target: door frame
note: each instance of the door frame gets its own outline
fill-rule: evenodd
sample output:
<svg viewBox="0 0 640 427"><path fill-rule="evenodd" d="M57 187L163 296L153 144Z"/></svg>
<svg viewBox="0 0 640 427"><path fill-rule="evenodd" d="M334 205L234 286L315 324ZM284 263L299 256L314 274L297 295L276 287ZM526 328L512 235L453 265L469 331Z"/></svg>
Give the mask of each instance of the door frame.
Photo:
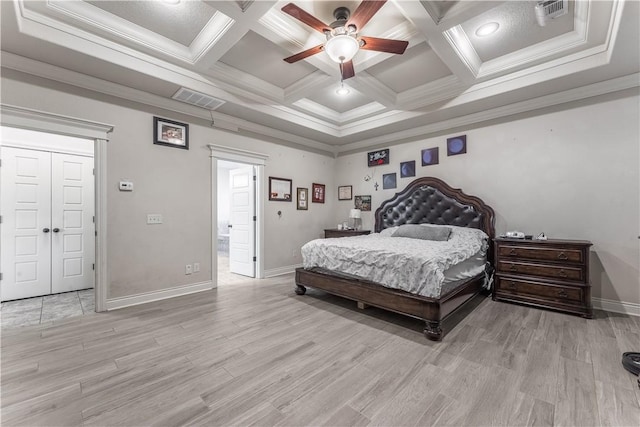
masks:
<svg viewBox="0 0 640 427"><path fill-rule="evenodd" d="M210 150L211 166L212 210L212 231L211 235L212 259L212 278L213 288L217 288L218 284L218 278L217 251L218 247L217 240L217 199L218 195L217 186L218 160L222 160L251 165L256 167L256 186L255 190L256 198L256 231L255 235L256 255L255 277L259 279L264 278L264 198L265 166L268 155L260 153L213 144L207 144Z"/></svg>
<svg viewBox="0 0 640 427"><path fill-rule="evenodd" d="M108 279L107 249L107 143L109 139L109 133L113 132L114 126L107 124L16 106L4 104L0 104L0 125L4 126L75 137L94 141L94 158L95 228L96 232L95 241L95 304L96 312L106 311Z"/></svg>

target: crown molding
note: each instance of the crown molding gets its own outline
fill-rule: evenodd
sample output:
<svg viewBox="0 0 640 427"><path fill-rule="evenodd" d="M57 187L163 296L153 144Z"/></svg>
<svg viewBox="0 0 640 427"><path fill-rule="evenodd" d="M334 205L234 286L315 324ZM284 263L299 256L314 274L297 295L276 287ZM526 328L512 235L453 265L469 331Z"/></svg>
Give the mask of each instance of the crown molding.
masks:
<svg viewBox="0 0 640 427"><path fill-rule="evenodd" d="M284 100L288 103L293 103L298 100L306 97L310 94L319 89L324 87L328 82L334 80L332 77L321 71L318 70L310 74L295 82L286 88L284 90Z"/></svg>
<svg viewBox="0 0 640 427"><path fill-rule="evenodd" d="M256 99L256 93L266 97L271 101L284 102L284 90L281 88L249 74L245 72L230 66L221 62L218 62L208 69L208 73L214 76L220 82L226 83L226 89L232 92L236 91L240 95L247 97L249 99Z"/></svg>
<svg viewBox="0 0 640 427"><path fill-rule="evenodd" d="M580 87L557 93L531 99L454 118L423 126L417 127L394 133L364 140L358 142L340 146L337 151L338 156L365 150L377 145L398 143L410 139L425 138L432 134L504 117L567 103L623 90L640 87L640 72L629 75Z"/></svg>
<svg viewBox="0 0 640 427"><path fill-rule="evenodd" d="M77 137L91 138L108 140L108 134L112 132L114 128L113 125L57 114L42 111L13 105L4 104L0 104L0 123L5 126L10 126L25 129L41 131L43 128L43 123L47 123L47 129L56 133Z"/></svg>
<svg viewBox="0 0 640 427"><path fill-rule="evenodd" d="M6 52L2 52L2 67L100 93L182 114L209 121L213 120L223 122L221 126L213 126L218 128L228 130L234 127L240 130L244 130L280 140L301 149L312 149L333 157L336 147L312 139L306 138L215 111L210 111L174 100L97 78L26 58Z"/></svg>
<svg viewBox="0 0 640 427"><path fill-rule="evenodd" d="M470 86L462 82L454 75L450 75L414 88L408 90L398 94L397 103L397 108L404 110L412 110L434 104L441 101L453 98L462 92Z"/></svg>

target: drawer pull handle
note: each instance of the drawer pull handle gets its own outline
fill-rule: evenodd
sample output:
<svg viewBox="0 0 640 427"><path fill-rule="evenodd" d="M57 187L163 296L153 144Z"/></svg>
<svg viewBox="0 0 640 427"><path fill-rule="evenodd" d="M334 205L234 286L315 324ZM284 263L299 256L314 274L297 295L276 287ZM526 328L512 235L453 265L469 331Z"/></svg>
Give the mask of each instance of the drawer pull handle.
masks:
<svg viewBox="0 0 640 427"><path fill-rule="evenodd" d="M516 288L516 283L514 282L509 282L508 285L509 288L515 290Z"/></svg>
<svg viewBox="0 0 640 427"><path fill-rule="evenodd" d="M558 291L558 295L563 298L567 298L568 297L568 293L563 289L562 289Z"/></svg>
<svg viewBox="0 0 640 427"><path fill-rule="evenodd" d="M562 269L559 271L559 275L560 277L564 277L566 278L568 276L566 272L565 273L564 269Z"/></svg>
<svg viewBox="0 0 640 427"><path fill-rule="evenodd" d="M562 252L558 254L557 258L561 260L566 260L568 259L568 255L567 257L566 253Z"/></svg>
<svg viewBox="0 0 640 427"><path fill-rule="evenodd" d="M509 253L511 255L517 255L517 253L516 249L511 249Z"/></svg>
<svg viewBox="0 0 640 427"><path fill-rule="evenodd" d="M510 267L510 270L513 271L517 271L517 266L512 264Z"/></svg>

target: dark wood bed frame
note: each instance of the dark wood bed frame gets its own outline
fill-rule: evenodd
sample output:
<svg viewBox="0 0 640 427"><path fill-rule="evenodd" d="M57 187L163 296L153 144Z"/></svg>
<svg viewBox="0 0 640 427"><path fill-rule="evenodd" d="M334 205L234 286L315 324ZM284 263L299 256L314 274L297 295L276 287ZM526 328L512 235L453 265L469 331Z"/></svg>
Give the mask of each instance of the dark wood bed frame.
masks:
<svg viewBox="0 0 640 427"><path fill-rule="evenodd" d="M299 295L305 295L307 286L320 289L332 294L357 301L359 307L369 305L421 319L425 322L424 334L428 339L440 341L449 329L448 321L453 313L481 292L485 281L484 273L468 280L459 286L437 298L430 298L383 286L365 279L356 279L323 269L315 268L308 270L299 267L296 271L296 287L295 292ZM489 263L493 266L492 240L495 236L494 219L494 211L479 198L467 195L459 189L454 189L440 179L429 177L423 177L415 180L392 198L382 203L375 213L375 231L408 223L426 223L470 227L482 229L489 237L489 248L487 252Z"/></svg>

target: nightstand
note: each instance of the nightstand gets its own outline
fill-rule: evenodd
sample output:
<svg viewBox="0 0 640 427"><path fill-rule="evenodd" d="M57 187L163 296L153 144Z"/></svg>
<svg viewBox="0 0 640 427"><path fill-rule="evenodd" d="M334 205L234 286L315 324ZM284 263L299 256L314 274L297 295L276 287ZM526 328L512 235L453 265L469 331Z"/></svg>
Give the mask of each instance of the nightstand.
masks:
<svg viewBox="0 0 640 427"><path fill-rule="evenodd" d="M328 229L324 229L325 237L326 238L349 237L362 235L366 235L370 234L370 230L348 230Z"/></svg>
<svg viewBox="0 0 640 427"><path fill-rule="evenodd" d="M550 239L545 241L502 238L496 238L494 248L495 253L496 271L493 296L493 300L515 302L533 306L552 309L588 318L592 318L591 289L589 277L589 254L592 243L588 241Z"/></svg>

